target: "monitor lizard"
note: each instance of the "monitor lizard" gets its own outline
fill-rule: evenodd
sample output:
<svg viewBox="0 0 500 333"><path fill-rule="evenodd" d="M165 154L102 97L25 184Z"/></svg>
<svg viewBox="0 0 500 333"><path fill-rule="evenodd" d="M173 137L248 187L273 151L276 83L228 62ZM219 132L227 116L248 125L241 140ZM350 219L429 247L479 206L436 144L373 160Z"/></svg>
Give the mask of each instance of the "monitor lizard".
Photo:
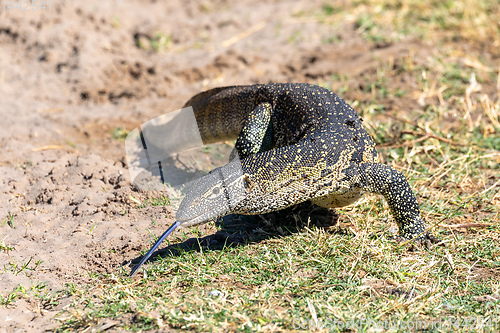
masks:
<svg viewBox="0 0 500 333"><path fill-rule="evenodd" d="M366 192L384 195L398 226L400 239L420 242L437 241L436 237L426 230L417 200L405 176L399 171L379 161L374 141L362 126L362 120L350 105L330 90L314 85L302 83L276 83L223 87L217 88L195 95L184 106L192 108L204 144L236 139L234 156L238 155L238 159L214 170L197 181L180 204L176 217L176 222L166 231L132 271L130 277L142 265L164 239L179 225L189 226L207 222L231 214L256 215L284 209L309 200L315 205L328 208L341 207L354 203Z"/></svg>

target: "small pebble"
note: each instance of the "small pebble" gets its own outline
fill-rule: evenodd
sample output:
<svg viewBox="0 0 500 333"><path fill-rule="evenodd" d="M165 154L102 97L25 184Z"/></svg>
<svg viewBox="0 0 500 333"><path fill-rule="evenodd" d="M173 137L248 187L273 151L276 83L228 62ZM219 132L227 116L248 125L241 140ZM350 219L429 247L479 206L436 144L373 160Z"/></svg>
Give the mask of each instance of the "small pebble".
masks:
<svg viewBox="0 0 500 333"><path fill-rule="evenodd" d="M210 291L208 295L212 297L221 297L223 296L223 292L222 292L218 290L213 290L211 291Z"/></svg>

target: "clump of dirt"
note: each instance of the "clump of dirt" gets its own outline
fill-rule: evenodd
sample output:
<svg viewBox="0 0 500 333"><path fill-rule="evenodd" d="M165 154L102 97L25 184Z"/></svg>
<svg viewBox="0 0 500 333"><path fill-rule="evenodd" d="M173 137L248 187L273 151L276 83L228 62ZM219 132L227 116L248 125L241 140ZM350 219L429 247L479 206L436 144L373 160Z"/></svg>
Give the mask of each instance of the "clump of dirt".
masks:
<svg viewBox="0 0 500 333"><path fill-rule="evenodd" d="M15 208L9 213L14 216L13 227L3 241L16 249L24 249L24 256L42 261L41 268L60 276L71 275L83 268L92 270L92 265L83 266L89 250L94 249L98 251L107 249L114 253L124 246L132 252L141 248L137 233L128 234L126 230L140 220L162 220L166 217L170 219L173 213L170 207L156 206L145 208L137 204L156 194L139 191L129 183L127 170L122 165L116 166L98 155L91 154L84 156L67 155L54 161L44 161L36 163L27 168L19 178L4 179L9 186L20 194L11 201L16 201ZM42 241L45 247L51 249L47 253L41 252L39 248L30 246L33 241ZM122 256L121 261L116 263L115 271L126 256ZM85 251L78 251L79 247L84 247ZM119 250L123 255L126 250ZM130 245L134 240L136 245Z"/></svg>

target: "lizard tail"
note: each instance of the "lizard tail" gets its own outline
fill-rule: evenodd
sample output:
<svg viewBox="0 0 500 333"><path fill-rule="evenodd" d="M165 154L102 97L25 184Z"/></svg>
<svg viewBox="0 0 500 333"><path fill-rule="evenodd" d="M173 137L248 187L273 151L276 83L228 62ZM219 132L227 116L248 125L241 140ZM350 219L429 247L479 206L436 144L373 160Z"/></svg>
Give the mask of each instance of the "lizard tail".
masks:
<svg viewBox="0 0 500 333"><path fill-rule="evenodd" d="M212 89L198 94L191 98L183 107L192 107L202 139L204 144L208 144L218 142L236 139L238 136L248 115L250 106L252 106L257 92L252 86L233 86L229 87L221 87Z"/></svg>
<svg viewBox="0 0 500 333"><path fill-rule="evenodd" d="M208 90L197 94L187 101L183 107L184 108L190 106L195 106L201 102L202 101L220 92L228 88L233 88L236 86L231 86L233 87L219 87Z"/></svg>

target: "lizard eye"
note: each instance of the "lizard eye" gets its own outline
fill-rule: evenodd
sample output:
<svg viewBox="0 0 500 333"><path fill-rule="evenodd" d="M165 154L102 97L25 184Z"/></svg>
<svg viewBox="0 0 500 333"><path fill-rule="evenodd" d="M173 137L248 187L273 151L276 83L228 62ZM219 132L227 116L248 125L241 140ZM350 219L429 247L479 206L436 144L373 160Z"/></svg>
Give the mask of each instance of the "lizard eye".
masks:
<svg viewBox="0 0 500 333"><path fill-rule="evenodd" d="M217 187L213 189L212 194L217 195L218 195L220 191L221 190Z"/></svg>

